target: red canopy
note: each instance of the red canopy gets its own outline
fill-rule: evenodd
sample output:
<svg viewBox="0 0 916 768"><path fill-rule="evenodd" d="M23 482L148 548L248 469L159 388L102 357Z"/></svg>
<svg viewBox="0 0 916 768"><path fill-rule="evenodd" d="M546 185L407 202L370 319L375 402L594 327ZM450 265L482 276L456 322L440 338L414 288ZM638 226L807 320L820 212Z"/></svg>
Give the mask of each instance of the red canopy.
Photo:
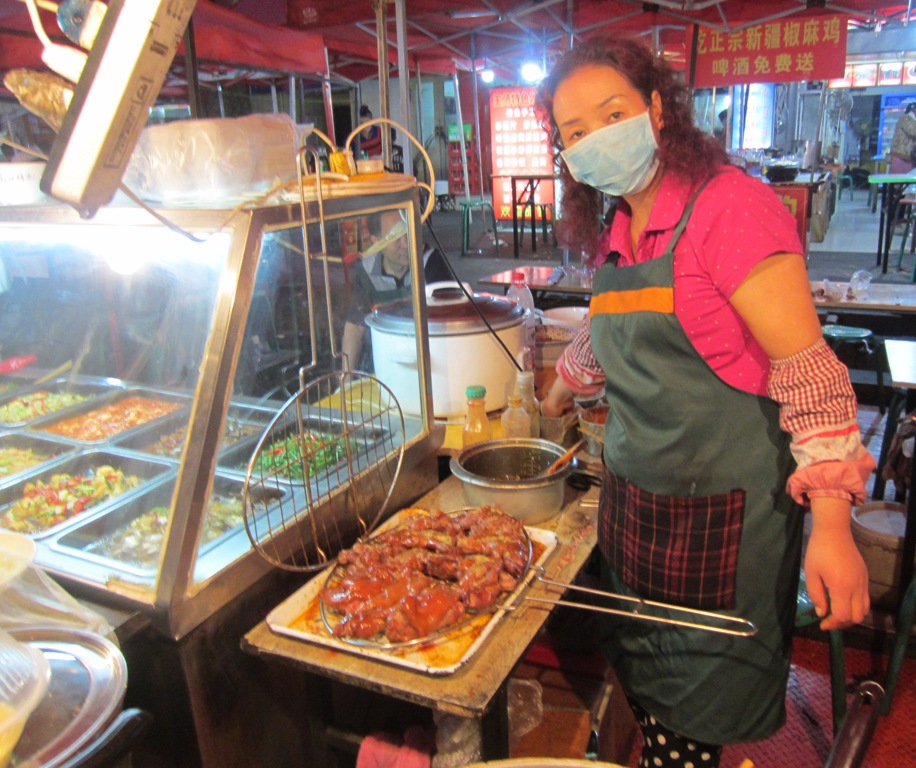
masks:
<svg viewBox="0 0 916 768"><path fill-rule="evenodd" d="M210 0L198 0L193 16L194 39L198 61L204 68L216 65L303 76L320 77L328 74L323 40L320 33L292 28L257 20L220 6ZM41 44L34 35L26 7L17 0L0 0L0 72L19 67L42 68ZM44 28L53 39L66 42L52 13L41 12Z"/></svg>

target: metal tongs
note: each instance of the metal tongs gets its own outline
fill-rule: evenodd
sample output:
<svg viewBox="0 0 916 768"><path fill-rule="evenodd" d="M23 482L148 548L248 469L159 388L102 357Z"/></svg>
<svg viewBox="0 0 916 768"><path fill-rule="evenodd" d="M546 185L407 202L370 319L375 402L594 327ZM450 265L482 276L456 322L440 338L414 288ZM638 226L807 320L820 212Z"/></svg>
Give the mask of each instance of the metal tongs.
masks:
<svg viewBox="0 0 916 768"><path fill-rule="evenodd" d="M596 596L629 604L631 609L613 608L535 596L525 596L523 600L558 606L577 608L641 620L678 626L727 635L743 637L751 637L757 634L757 628L750 620L710 611L682 607L660 602L554 581L544 577L545 568L539 566L532 568L536 578L544 584ZM685 617L667 616L643 612L646 608L663 610L671 614L679 614ZM721 626L711 623L703 623L701 619L710 622L719 622ZM506 610L513 610L516 606L512 606Z"/></svg>

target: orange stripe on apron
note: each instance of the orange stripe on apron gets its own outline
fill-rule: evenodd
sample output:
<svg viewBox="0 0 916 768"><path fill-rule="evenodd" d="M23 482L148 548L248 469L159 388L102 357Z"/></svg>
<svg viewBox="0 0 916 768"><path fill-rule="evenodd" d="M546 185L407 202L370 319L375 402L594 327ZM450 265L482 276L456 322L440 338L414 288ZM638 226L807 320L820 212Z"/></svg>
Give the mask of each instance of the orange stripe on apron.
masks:
<svg viewBox="0 0 916 768"><path fill-rule="evenodd" d="M673 288L669 286L653 286L633 290L613 291L599 294L592 297L589 308L589 316L593 317L600 314L623 314L644 311L670 314L674 312Z"/></svg>

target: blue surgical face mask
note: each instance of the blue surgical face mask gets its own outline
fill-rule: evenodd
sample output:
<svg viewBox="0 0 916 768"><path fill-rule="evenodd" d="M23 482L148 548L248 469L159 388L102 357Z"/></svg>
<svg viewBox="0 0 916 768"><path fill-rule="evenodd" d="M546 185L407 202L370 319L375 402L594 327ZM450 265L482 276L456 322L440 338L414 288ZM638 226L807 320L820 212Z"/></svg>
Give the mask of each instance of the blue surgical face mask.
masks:
<svg viewBox="0 0 916 768"><path fill-rule="evenodd" d="M611 196L623 196L637 193L646 188L654 176L659 164L658 148L648 112L601 128L589 134L561 154L571 174L575 180L593 187Z"/></svg>

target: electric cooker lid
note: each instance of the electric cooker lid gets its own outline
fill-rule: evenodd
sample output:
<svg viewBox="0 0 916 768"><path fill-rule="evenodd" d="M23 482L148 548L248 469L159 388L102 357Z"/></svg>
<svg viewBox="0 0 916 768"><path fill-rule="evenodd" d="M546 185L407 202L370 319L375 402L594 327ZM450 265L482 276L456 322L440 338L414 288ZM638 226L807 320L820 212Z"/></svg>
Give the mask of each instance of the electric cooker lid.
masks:
<svg viewBox="0 0 916 768"><path fill-rule="evenodd" d="M54 768L61 765L98 738L121 710L127 682L126 662L120 650L110 641L92 633L74 629L43 627L9 630L9 634L19 641L42 651L51 666L51 679L45 697L30 717L15 748L11 764L17 768Z"/></svg>
<svg viewBox="0 0 916 768"><path fill-rule="evenodd" d="M430 336L460 335L490 331L481 318L481 313L494 330L500 330L524 323L526 309L503 297L486 293L471 293L474 305L456 283L434 283L426 286L426 301L428 313L428 329ZM367 318L367 323L378 330L401 334L414 334L415 324L412 303L408 299L377 306ZM480 315L475 309L475 305L480 311Z"/></svg>

